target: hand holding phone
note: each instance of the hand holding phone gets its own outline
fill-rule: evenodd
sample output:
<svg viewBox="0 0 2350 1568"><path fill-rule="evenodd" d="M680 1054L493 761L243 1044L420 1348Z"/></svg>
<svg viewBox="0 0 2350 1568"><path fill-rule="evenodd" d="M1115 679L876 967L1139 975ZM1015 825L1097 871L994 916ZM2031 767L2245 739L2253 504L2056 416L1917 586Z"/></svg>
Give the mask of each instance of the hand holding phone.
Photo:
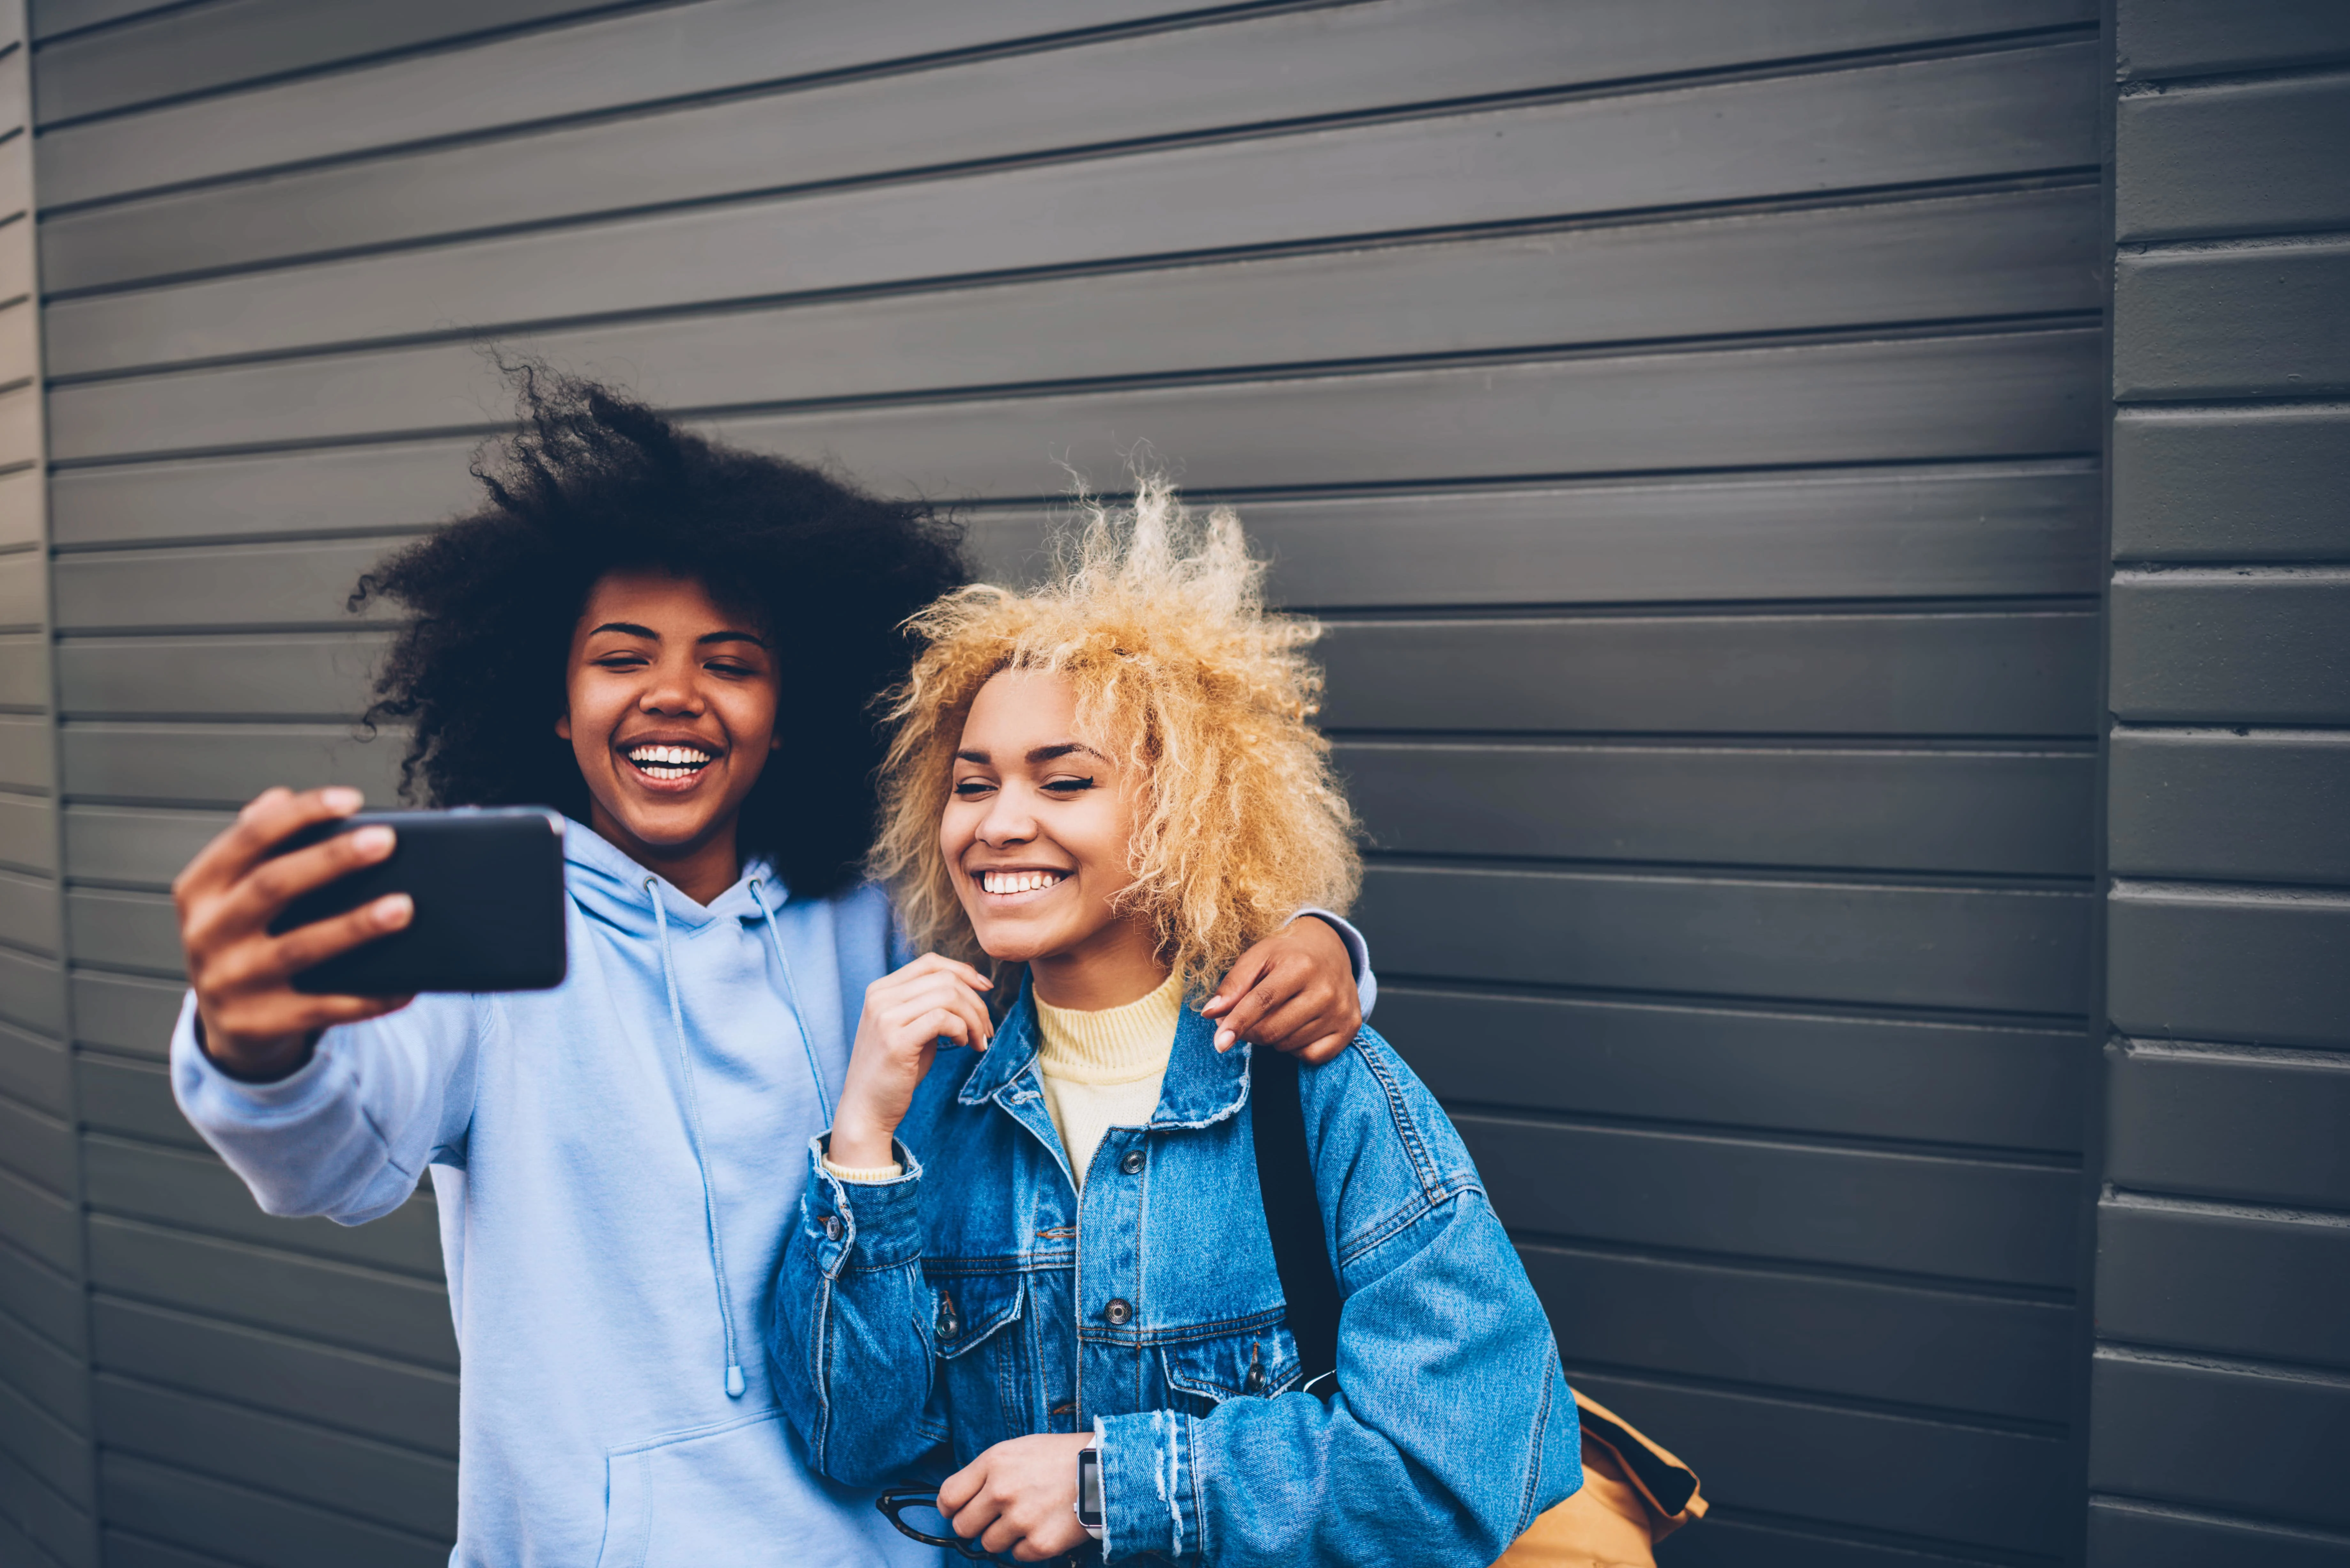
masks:
<svg viewBox="0 0 2350 1568"><path fill-rule="evenodd" d="M392 1012L411 1000L406 994L310 996L293 990L292 973L406 925L413 914L411 898L389 894L332 919L277 937L266 928L293 898L390 856L396 836L390 830L342 835L290 855L276 854L283 840L297 831L350 817L363 803L359 791L337 787L301 793L273 787L245 805L235 822L200 851L172 883L184 956L198 1003L200 1030L207 1054L231 1074L255 1078L280 1077L298 1067L323 1029Z"/></svg>
<svg viewBox="0 0 2350 1568"><path fill-rule="evenodd" d="M258 1079L280 1077L300 1067L323 1030L396 1011L432 977L380 964L326 972L326 980L348 982L321 989L317 969L382 938L407 931L417 919L420 898L397 875L343 884L340 892L325 892L351 873L383 873L400 854L399 816L352 824L362 802L359 791L338 787L298 793L276 787L254 799L233 824L193 858L173 884L183 950L198 1004L200 1036L209 1055L231 1074ZM560 953L561 902L559 837L534 813L545 872L530 879L544 896L536 928L542 936L550 915ZM305 910L323 919L287 921L286 911L307 897Z"/></svg>

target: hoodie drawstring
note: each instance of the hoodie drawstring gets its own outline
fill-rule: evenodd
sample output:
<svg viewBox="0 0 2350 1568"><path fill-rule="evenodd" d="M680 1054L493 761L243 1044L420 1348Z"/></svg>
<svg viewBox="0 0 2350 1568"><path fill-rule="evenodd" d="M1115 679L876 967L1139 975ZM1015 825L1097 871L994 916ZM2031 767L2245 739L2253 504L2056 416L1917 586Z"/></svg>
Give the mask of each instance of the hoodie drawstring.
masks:
<svg viewBox="0 0 2350 1568"><path fill-rule="evenodd" d="M648 877L644 883L655 912L661 961L678 1052L688 1128L704 1196L706 1233L723 1332L726 1361L724 1389L730 1399L741 1397L746 1387L738 1353L735 1326L725 1270L691 1063L671 953L666 915L656 878Z"/></svg>
<svg viewBox="0 0 2350 1568"><path fill-rule="evenodd" d="M822 1071L816 1059L791 968L780 938L775 912L767 906L759 879L754 877L747 885L752 897L766 919L767 934L784 977L787 998L799 1033L819 1105L822 1124L828 1129L834 1117Z"/></svg>

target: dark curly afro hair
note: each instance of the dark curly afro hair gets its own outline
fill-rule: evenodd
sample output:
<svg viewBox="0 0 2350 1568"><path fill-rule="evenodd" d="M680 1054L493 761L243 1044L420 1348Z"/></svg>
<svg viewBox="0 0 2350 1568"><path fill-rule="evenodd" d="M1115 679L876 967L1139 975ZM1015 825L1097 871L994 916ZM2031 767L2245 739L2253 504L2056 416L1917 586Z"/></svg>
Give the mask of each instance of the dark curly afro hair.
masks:
<svg viewBox="0 0 2350 1568"><path fill-rule="evenodd" d="M521 429L472 468L487 494L484 506L390 556L359 581L350 607L387 598L411 613L379 674L368 721L411 727L400 783L404 798L432 805L546 804L586 820L589 797L569 746L552 729L566 702L567 659L576 622L593 584L614 569L657 569L696 579L727 609L751 617L769 639L783 676L777 728L793 752L790 766L766 768L744 802L737 832L743 854L766 856L794 897L825 897L854 882L874 826L873 774L882 753L870 700L905 673L911 649L900 623L967 577L958 526L923 504L881 499L804 465L715 443L686 432L638 401L606 387L525 366L515 370Z"/></svg>

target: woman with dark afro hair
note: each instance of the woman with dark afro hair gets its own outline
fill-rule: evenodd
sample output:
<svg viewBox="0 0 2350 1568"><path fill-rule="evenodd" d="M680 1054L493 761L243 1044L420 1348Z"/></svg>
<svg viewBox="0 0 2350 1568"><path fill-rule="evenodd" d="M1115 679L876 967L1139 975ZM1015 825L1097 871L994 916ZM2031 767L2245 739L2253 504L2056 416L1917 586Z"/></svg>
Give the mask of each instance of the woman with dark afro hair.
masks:
<svg viewBox="0 0 2350 1568"><path fill-rule="evenodd" d="M292 989L295 971L409 923L403 894L276 935L271 921L298 895L392 852L392 830L370 826L278 855L285 837L359 809L357 790L266 791L174 884L192 986L171 1047L181 1107L270 1212L363 1223L402 1207L428 1169L435 1190L461 1361L460 1564L933 1563L857 1494L812 1474L756 1348L813 1139L827 1129L854 1041L927 1009L939 1033L972 1042L993 1029L984 1010L956 1003L986 980L908 949L886 898L859 870L874 831L875 694L905 674L907 618L964 579L958 529L923 505L879 498L811 468L705 441L610 389L523 369L519 430L475 467L484 504L380 563L351 597L409 612L379 678L371 720L409 728L402 793L427 806L550 805L563 812L568 975L549 992L411 997L308 996ZM1334 918L1296 921L1243 955L1219 990L1224 1024L1250 1039L1321 1056L1354 1033L1369 983L1358 938Z"/></svg>

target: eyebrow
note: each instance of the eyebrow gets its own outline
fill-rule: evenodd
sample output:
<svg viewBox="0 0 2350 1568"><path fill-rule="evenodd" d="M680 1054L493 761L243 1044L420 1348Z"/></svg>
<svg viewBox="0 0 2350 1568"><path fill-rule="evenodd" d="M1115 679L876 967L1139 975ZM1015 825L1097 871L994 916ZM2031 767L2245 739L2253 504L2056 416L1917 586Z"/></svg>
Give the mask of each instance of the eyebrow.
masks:
<svg viewBox="0 0 2350 1568"><path fill-rule="evenodd" d="M1107 763L1107 759L1091 747L1076 742L1064 742L1033 749L1026 753L1025 760L1029 764L1039 764L1073 754L1081 753ZM990 765L992 759L990 753L983 750L966 749L956 752L959 760L980 765Z"/></svg>
<svg viewBox="0 0 2350 1568"><path fill-rule="evenodd" d="M696 639L698 646L726 642L748 642L764 649L768 647L764 639L746 630L724 629L704 634ZM614 632L656 641L661 640L660 634L651 628L634 623L609 621L594 628L589 636L606 632Z"/></svg>

